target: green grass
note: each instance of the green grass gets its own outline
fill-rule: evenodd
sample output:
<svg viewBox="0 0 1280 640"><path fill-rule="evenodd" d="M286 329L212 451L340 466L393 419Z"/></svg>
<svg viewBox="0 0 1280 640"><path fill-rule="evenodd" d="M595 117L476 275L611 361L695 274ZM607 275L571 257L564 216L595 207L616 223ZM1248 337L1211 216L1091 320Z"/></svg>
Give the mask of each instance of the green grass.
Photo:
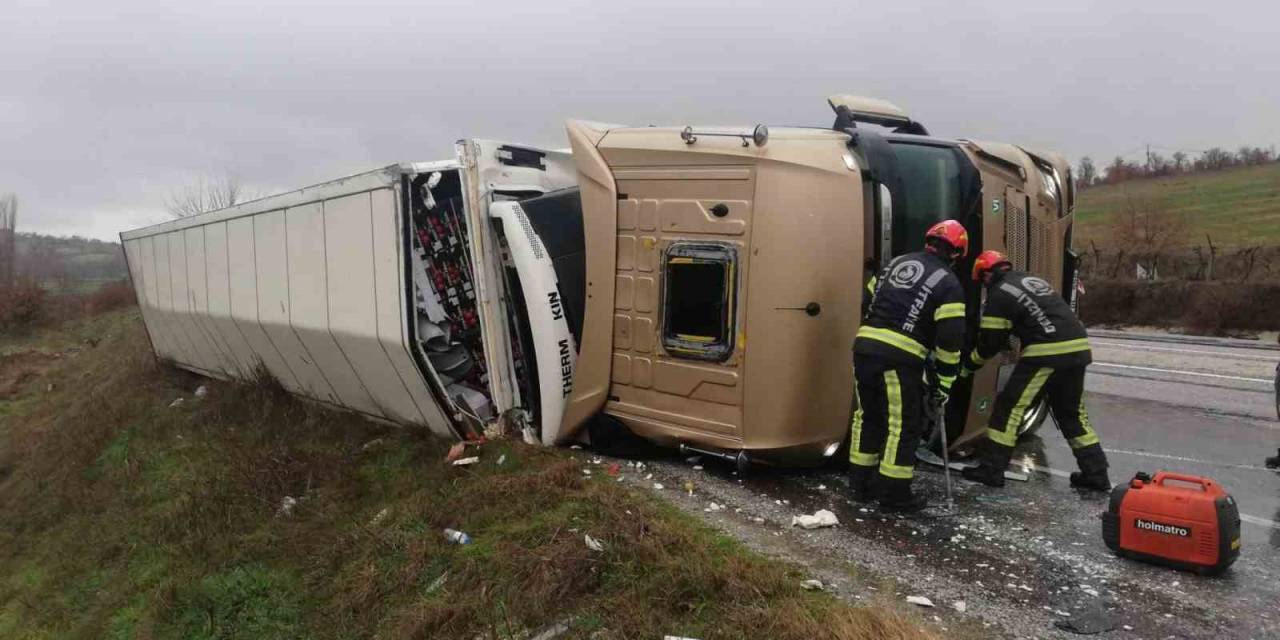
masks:
<svg viewBox="0 0 1280 640"><path fill-rule="evenodd" d="M1184 243L1203 244L1207 232L1218 246L1238 246L1280 243L1280 162L1264 165L1162 178L1137 180L1086 189L1080 192L1076 208L1076 246L1088 248L1090 239L1101 245L1108 244L1112 220L1131 201L1154 204L1158 210L1183 217L1187 224L1181 239Z"/></svg>
<svg viewBox="0 0 1280 640"><path fill-rule="evenodd" d="M65 329L26 338L50 349L81 347L0 407L0 638L516 638L561 620L573 621L566 638L653 638L671 634L703 638L929 638L895 602L857 608L799 587L803 571L761 556L654 497L598 474L585 478L571 452L497 440L480 447L481 464L460 468L441 463L449 444L412 430L387 428L297 401L265 383L250 386L210 383L211 397L195 402L189 392L201 380L154 364L135 312L106 314ZM468 546L447 545L440 532L444 527L463 529L474 538ZM587 532L606 544L603 554L589 551L582 540ZM291 517L277 513L284 496L298 499ZM84 348L85 333L103 338L95 347ZM167 407L177 394L188 398L180 408Z"/></svg>

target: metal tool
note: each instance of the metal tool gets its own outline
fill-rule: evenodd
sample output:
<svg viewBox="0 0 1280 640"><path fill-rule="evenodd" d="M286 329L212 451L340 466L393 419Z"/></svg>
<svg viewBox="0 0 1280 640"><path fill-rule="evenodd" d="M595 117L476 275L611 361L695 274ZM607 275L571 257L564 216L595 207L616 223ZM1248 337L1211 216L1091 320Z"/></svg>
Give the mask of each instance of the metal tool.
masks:
<svg viewBox="0 0 1280 640"><path fill-rule="evenodd" d="M935 423L941 438L946 497L946 512L953 515L955 512L950 472L949 447L945 417L945 406L941 404L934 406L935 416Z"/></svg>

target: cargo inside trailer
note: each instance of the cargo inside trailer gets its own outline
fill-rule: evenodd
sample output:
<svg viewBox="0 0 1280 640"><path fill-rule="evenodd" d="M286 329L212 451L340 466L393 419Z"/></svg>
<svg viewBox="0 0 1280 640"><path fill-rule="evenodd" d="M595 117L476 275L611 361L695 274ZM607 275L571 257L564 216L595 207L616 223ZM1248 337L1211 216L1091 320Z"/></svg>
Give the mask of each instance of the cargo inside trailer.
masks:
<svg viewBox="0 0 1280 640"><path fill-rule="evenodd" d="M421 356L433 371L444 391L470 431L477 434L496 416L489 388L489 365L485 356L475 283L474 255L468 239L466 214L460 174L457 170L441 170L414 176L410 183L410 206L412 227L410 257L413 280L416 344Z"/></svg>

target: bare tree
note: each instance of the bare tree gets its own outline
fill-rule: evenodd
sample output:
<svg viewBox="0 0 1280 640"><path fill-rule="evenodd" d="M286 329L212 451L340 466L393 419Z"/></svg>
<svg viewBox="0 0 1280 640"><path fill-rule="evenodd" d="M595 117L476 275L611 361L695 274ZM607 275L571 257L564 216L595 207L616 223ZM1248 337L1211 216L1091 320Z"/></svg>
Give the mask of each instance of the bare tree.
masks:
<svg viewBox="0 0 1280 640"><path fill-rule="evenodd" d="M224 173L219 176L211 178L202 177L172 192L166 200L166 207L170 214L177 218L188 217L229 207L254 197L235 175L230 173Z"/></svg>
<svg viewBox="0 0 1280 640"><path fill-rule="evenodd" d="M0 287L5 287L11 284L15 278L16 250L16 217L18 202L16 195L10 194L0 198Z"/></svg>
<svg viewBox="0 0 1280 640"><path fill-rule="evenodd" d="M1135 257L1140 265L1148 272L1154 274L1158 273L1160 258L1176 244L1184 239L1188 226L1186 218L1180 214L1166 210L1160 203L1128 198L1119 216L1115 229L1115 238L1119 245L1132 248Z"/></svg>
<svg viewBox="0 0 1280 640"><path fill-rule="evenodd" d="M1078 184L1080 188L1087 188L1094 185L1098 177L1096 168L1091 158L1087 156L1080 158L1079 165L1079 169Z"/></svg>

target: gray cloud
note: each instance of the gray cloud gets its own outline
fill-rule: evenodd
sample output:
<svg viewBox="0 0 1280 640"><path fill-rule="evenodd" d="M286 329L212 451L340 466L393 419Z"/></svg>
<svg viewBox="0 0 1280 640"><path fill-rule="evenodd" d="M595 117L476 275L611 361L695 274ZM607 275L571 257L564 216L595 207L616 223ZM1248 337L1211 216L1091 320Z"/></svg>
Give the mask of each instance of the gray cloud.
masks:
<svg viewBox="0 0 1280 640"><path fill-rule="evenodd" d="M617 1L374 3L281 3L21 2L7 7L0 37L0 192L16 191L22 201L20 224L27 230L111 237L119 230L165 219L163 200L172 188L198 175L232 171L261 192L292 188L393 161L446 158L458 137L478 136L564 147L563 122L568 116L641 124L830 124L824 96L838 91L880 96L898 103L939 134L1013 141L1104 161L1146 143L1184 149L1280 142L1280 41L1273 32L1280 13L1276 3L1200 2L944 2L820 3L801 0L750 7L731 2Z"/></svg>

